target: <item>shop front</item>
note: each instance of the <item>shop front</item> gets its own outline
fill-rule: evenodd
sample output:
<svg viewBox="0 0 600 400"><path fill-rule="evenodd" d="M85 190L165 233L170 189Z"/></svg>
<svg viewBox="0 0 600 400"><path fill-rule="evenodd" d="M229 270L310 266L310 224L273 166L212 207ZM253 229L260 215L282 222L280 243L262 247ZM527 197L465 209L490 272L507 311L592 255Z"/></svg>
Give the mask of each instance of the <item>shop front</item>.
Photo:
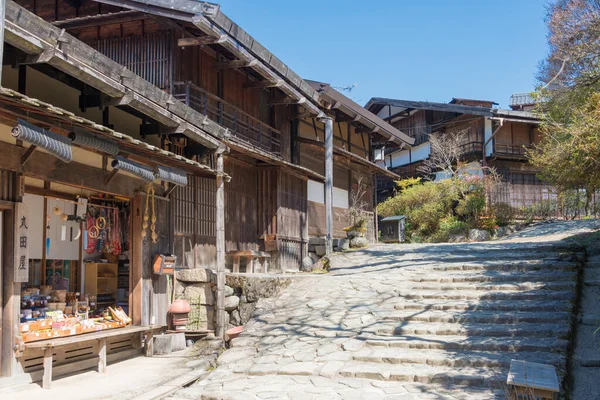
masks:
<svg viewBox="0 0 600 400"><path fill-rule="evenodd" d="M0 159L1 288L0 315L1 370L4 377L25 375L32 381L42 381L44 387L49 387L53 377L91 368L104 372L108 363L140 354L145 347L146 355L152 355L152 334L166 327L168 310L172 301L173 285L169 276L154 274L151 264L158 255L172 253L171 213L168 194L177 186L186 186L188 174L215 178L216 170L80 118L68 125L57 119L61 111L54 108L53 115L42 115L43 107L30 117L31 100L22 96L15 100L0 94L0 102L10 105L0 112L0 145L3 155ZM26 121L20 118L24 114L29 117Z"/></svg>

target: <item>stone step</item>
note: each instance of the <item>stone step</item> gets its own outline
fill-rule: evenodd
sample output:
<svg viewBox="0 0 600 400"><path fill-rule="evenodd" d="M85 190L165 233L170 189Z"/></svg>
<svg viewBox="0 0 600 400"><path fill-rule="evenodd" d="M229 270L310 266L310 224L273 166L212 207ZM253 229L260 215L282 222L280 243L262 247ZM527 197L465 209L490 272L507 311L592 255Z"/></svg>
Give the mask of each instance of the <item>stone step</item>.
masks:
<svg viewBox="0 0 600 400"><path fill-rule="evenodd" d="M565 363L565 359L563 355L555 353L535 352L517 352L471 351L459 351L429 350L425 352L418 349L404 349L385 347L368 347L352 354L354 360L363 362L397 364L423 364L433 366L488 368L509 368L512 360L521 360L538 363L549 364L560 367Z"/></svg>
<svg viewBox="0 0 600 400"><path fill-rule="evenodd" d="M361 333L374 334L385 336L428 335L448 335L500 337L554 337L563 339L568 336L570 329L569 324L554 324L546 323L542 324L536 323L524 323L517 325L503 325L479 323L469 323L465 325L461 324L441 323L407 322L392 324L388 322L380 322L363 329Z"/></svg>
<svg viewBox="0 0 600 400"><path fill-rule="evenodd" d="M499 337L473 336L451 335L453 336L435 335L421 335L417 337L401 337L368 335L361 337L369 347L387 347L407 349L418 349L422 350L437 349L460 351L492 351L515 352L545 352L566 353L569 341L552 337Z"/></svg>
<svg viewBox="0 0 600 400"><path fill-rule="evenodd" d="M386 320L426 322L441 323L482 323L505 324L536 323L553 323L568 324L571 317L571 313L561 312L510 312L482 311L473 311L455 312L428 310L424 311L414 312L403 310L388 312L372 312L377 317Z"/></svg>
<svg viewBox="0 0 600 400"><path fill-rule="evenodd" d="M508 369L488 368L475 368L436 367L425 365L394 365L354 361L346 364L338 373L343 377L362 378L385 381L408 382L415 382L427 384L435 384L458 385L473 386L491 388L497 388L499 383L505 383Z"/></svg>
<svg viewBox="0 0 600 400"><path fill-rule="evenodd" d="M489 271L485 274L474 274L473 272L465 271L456 272L452 274L428 274L423 277L422 270L414 276L408 279L412 282L432 282L445 283L468 282L559 282L564 282L575 281L577 278L577 272L532 272L520 274L516 274L511 272L497 271Z"/></svg>
<svg viewBox="0 0 600 400"><path fill-rule="evenodd" d="M427 269L435 271L505 271L524 272L547 271L576 271L579 263L567 261L544 261L526 262L519 260L511 262L504 261L492 262L451 263L444 260L444 263L438 263Z"/></svg>
<svg viewBox="0 0 600 400"><path fill-rule="evenodd" d="M574 304L567 300L550 301L540 300L536 301L518 300L496 300L474 301L453 301L433 299L409 300L402 298L394 298L383 304L393 304L396 310L445 310L468 311L484 310L495 311L521 311L525 312L538 311L546 311L571 312Z"/></svg>
<svg viewBox="0 0 600 400"><path fill-rule="evenodd" d="M576 286L576 281L554 282L522 282L508 281L503 283L485 282L479 282L473 283L469 282L457 283L416 283L411 286L409 290L432 290L441 291L464 290L493 291L520 291L543 290L553 291L554 290L574 290Z"/></svg>
<svg viewBox="0 0 600 400"><path fill-rule="evenodd" d="M499 291L489 292L474 290L455 290L451 291L429 290L415 290L407 290L399 293L399 296L405 299L411 299L415 300L420 299L467 300L476 300L480 301L487 300L527 300L531 301L536 300L575 300L575 291L565 291L535 290L526 292L510 291Z"/></svg>

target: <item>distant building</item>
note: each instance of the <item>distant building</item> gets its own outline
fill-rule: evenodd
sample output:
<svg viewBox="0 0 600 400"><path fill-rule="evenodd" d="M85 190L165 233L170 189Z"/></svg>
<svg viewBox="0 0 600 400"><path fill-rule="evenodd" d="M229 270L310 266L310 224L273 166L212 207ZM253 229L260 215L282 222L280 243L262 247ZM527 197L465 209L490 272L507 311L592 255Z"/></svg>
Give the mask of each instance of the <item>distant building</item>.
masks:
<svg viewBox="0 0 600 400"><path fill-rule="evenodd" d="M463 161L482 166L494 167L505 181L493 195L493 201L510 204L514 207L523 207L551 196L550 188L542 183L536 176L538 170L528 162L525 151L540 140L539 121L534 114L523 109L531 110L534 105L533 99L524 95L514 95L511 99L511 110L495 108L496 102L484 100L453 98L449 103L440 103L379 98L372 98L364 107L409 136L415 138L414 146L396 147L389 144L379 157L382 165L404 178L423 176L420 168L429 157L431 152L429 136L435 134L464 131L466 132L461 151ZM393 194L395 187L394 181L381 179L378 183L378 200L382 201Z"/></svg>

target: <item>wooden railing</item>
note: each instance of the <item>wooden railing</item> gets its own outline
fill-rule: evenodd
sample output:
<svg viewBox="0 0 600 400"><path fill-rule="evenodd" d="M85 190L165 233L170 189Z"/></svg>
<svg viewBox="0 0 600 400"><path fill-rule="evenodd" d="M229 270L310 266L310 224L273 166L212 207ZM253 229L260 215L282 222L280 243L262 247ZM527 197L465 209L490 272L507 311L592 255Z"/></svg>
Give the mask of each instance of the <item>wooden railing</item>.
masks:
<svg viewBox="0 0 600 400"><path fill-rule="evenodd" d="M525 156L527 149L531 148L531 146L523 145L516 145L510 144L506 145L502 144L495 144L494 153L500 155Z"/></svg>
<svg viewBox="0 0 600 400"><path fill-rule="evenodd" d="M221 125L230 129L233 136L263 150L273 154L281 155L281 132L248 114L220 98L189 82L176 82L174 85L174 97L180 100L190 107L200 112Z"/></svg>
<svg viewBox="0 0 600 400"><path fill-rule="evenodd" d="M475 142L471 142L460 145L461 154L463 155L475 153L482 154L482 148L483 144L479 141L473 141Z"/></svg>

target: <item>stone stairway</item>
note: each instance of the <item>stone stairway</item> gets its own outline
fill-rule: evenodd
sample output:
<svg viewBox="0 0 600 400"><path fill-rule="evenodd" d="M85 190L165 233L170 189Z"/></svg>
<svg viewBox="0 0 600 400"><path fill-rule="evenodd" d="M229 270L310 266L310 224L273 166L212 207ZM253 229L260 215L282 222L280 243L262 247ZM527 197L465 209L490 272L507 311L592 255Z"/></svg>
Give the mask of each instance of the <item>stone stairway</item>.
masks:
<svg viewBox="0 0 600 400"><path fill-rule="evenodd" d="M264 299L242 336L232 341L232 347L221 356L218 367L207 379L177 393L176 397L187 398L200 394L207 399L234 398L329 399L431 399L502 399L510 361L514 359L555 365L560 378L564 377L574 309L580 253L544 244L495 242L490 244L383 246L341 256L332 260L333 268L329 276L300 276L278 299Z"/></svg>

